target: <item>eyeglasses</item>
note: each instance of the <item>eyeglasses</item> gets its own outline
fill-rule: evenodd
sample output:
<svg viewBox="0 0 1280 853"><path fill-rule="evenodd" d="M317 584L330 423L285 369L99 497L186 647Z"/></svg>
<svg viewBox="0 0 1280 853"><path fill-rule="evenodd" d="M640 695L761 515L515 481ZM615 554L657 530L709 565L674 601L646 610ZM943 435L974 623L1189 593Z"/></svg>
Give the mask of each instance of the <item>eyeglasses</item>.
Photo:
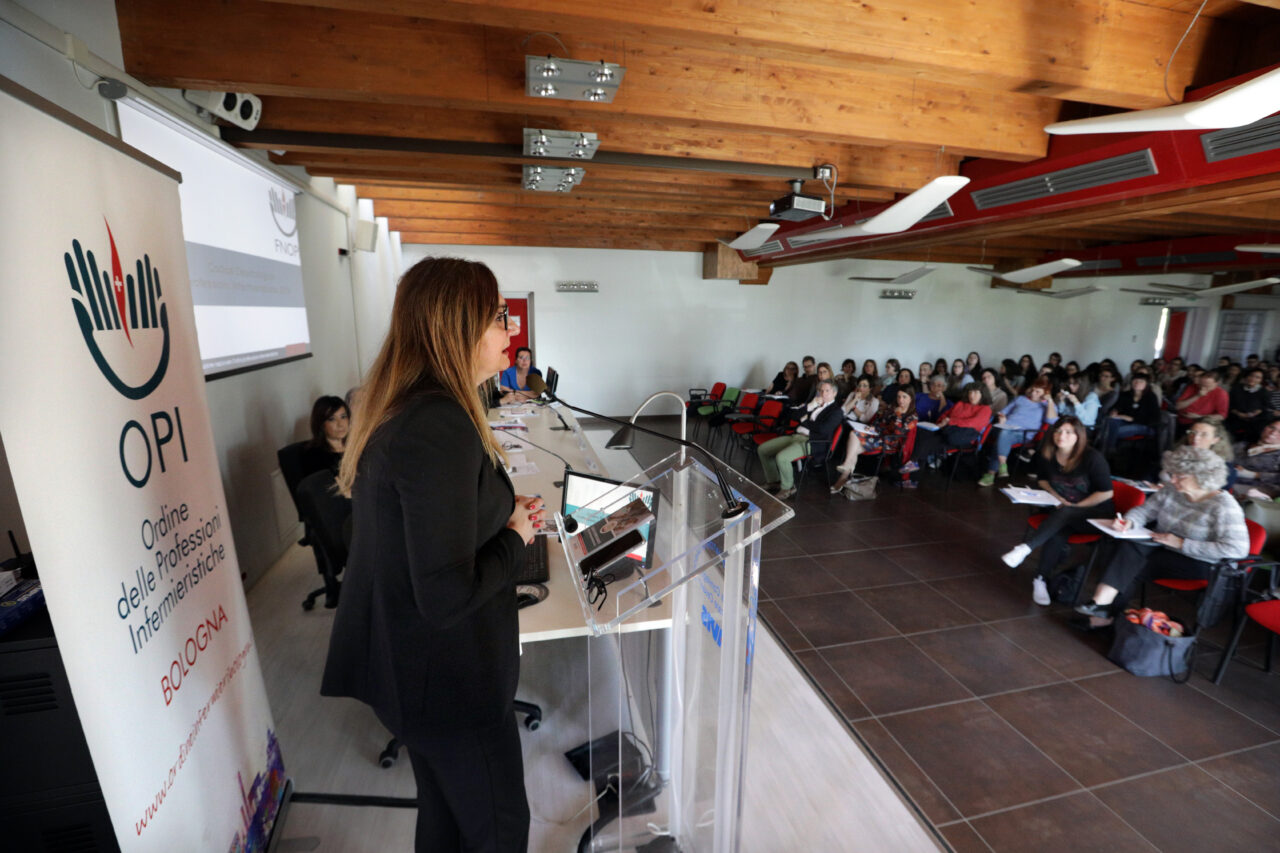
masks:
<svg viewBox="0 0 1280 853"><path fill-rule="evenodd" d="M509 319L509 306L504 305L499 311L495 317L495 324L500 323L505 331L509 329L508 321Z"/></svg>

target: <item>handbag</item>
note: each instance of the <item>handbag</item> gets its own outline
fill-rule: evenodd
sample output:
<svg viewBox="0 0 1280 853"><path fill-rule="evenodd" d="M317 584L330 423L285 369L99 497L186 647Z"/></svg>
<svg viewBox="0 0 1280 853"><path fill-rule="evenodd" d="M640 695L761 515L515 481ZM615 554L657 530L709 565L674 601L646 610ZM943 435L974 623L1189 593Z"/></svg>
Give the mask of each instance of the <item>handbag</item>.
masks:
<svg viewBox="0 0 1280 853"><path fill-rule="evenodd" d="M847 499L853 501L875 499L878 478L868 475L855 475L850 476L841 490Z"/></svg>
<svg viewBox="0 0 1280 853"><path fill-rule="evenodd" d="M1140 621L1131 621L1130 614L1137 616L1139 611L1130 610L1114 622L1114 639L1107 658L1136 676L1167 676L1176 683L1184 683L1190 678L1195 652L1196 636L1168 636Z"/></svg>

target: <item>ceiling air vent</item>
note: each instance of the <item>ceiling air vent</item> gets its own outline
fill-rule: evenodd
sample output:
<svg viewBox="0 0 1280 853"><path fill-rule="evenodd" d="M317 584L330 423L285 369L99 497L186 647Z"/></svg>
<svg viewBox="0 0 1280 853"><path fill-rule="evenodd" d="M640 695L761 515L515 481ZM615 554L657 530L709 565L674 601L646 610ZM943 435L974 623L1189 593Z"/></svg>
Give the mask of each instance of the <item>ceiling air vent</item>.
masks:
<svg viewBox="0 0 1280 853"><path fill-rule="evenodd" d="M944 201L919 221L924 222L928 222L949 217L955 214L947 201Z"/></svg>
<svg viewBox="0 0 1280 853"><path fill-rule="evenodd" d="M783 247L780 241L776 240L771 240L754 249L745 251L742 254L747 257L756 257L771 254L782 251Z"/></svg>
<svg viewBox="0 0 1280 853"><path fill-rule="evenodd" d="M47 673L34 673L26 675L0 679L0 716L7 717L50 710L58 707L57 697L51 679Z"/></svg>
<svg viewBox="0 0 1280 853"><path fill-rule="evenodd" d="M1236 254L1231 251L1219 251L1185 254L1171 254L1136 258L1136 264L1141 267L1154 267L1221 264L1231 263L1236 260Z"/></svg>
<svg viewBox="0 0 1280 853"><path fill-rule="evenodd" d="M972 192L970 196L979 210L1032 201L1066 193L1108 185L1158 174L1150 148L1078 166L1068 168Z"/></svg>
<svg viewBox="0 0 1280 853"><path fill-rule="evenodd" d="M1214 162L1276 149L1280 147L1280 114L1240 127L1223 129L1202 134L1200 138L1206 161Z"/></svg>
<svg viewBox="0 0 1280 853"><path fill-rule="evenodd" d="M1122 261L1116 257L1111 259L1097 259L1084 261L1077 267L1073 270L1074 272L1093 271L1111 269L1119 269L1122 265Z"/></svg>

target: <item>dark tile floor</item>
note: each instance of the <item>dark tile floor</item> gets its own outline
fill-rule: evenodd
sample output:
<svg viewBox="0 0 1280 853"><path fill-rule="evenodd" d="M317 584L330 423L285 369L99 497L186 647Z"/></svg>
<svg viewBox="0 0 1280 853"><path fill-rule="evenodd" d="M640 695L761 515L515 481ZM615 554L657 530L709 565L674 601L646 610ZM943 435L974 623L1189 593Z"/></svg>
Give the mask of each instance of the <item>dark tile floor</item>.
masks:
<svg viewBox="0 0 1280 853"><path fill-rule="evenodd" d="M1067 607L1040 608L1031 602L1029 565L1011 573L998 558L1022 537L1027 511L1009 504L997 491L958 481L948 492L940 478L928 472L919 490L901 491L883 481L875 500L856 502L829 495L818 475L793 500L797 516L764 540L759 614L866 748L876 756L956 851L1162 850L1179 853L1280 849L1280 676L1260 671L1263 637L1251 627L1221 686L1210 683L1218 649L1203 652L1189 684L1131 676L1105 659L1109 637L1072 630ZM1176 610L1177 600L1153 597L1151 603ZM1208 633L1221 642L1226 625Z"/></svg>
<svg viewBox="0 0 1280 853"><path fill-rule="evenodd" d="M1066 607L1041 608L1030 602L1030 566L1011 573L998 557L1021 538L1027 513L994 491L959 482L945 493L942 479L928 474L918 491L900 491L882 482L878 498L860 503L829 496L818 477L794 501L796 517L764 540L760 615L862 740L957 851L1120 850L1214 851L1280 849L1280 677L1236 661L1218 688L1208 678L1219 656L1215 648L1203 653L1190 684L1133 677L1106 660L1107 636L1074 631ZM1262 636L1249 631L1239 656L1248 662L1262 660Z"/></svg>

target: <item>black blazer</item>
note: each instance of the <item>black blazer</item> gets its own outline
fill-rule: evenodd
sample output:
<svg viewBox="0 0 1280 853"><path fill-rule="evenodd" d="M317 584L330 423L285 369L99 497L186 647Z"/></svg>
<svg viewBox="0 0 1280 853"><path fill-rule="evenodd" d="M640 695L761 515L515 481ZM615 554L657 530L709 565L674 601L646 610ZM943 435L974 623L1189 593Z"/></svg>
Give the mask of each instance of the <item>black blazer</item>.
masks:
<svg viewBox="0 0 1280 853"><path fill-rule="evenodd" d="M816 419L811 418L808 413L802 418L799 425L807 427L810 431L809 438L815 441L829 441L837 428L843 421L844 414L839 402L833 402L820 411Z"/></svg>
<svg viewBox="0 0 1280 853"><path fill-rule="evenodd" d="M373 434L362 455L353 489L353 534L342 593L335 619L321 689L322 695L354 697L369 704L389 730L411 746L429 732L497 725L509 717L517 686L519 655L515 576L526 546L519 534L505 527L514 507L514 492L506 473L490 464L475 428L460 405L442 394L420 393Z"/></svg>

